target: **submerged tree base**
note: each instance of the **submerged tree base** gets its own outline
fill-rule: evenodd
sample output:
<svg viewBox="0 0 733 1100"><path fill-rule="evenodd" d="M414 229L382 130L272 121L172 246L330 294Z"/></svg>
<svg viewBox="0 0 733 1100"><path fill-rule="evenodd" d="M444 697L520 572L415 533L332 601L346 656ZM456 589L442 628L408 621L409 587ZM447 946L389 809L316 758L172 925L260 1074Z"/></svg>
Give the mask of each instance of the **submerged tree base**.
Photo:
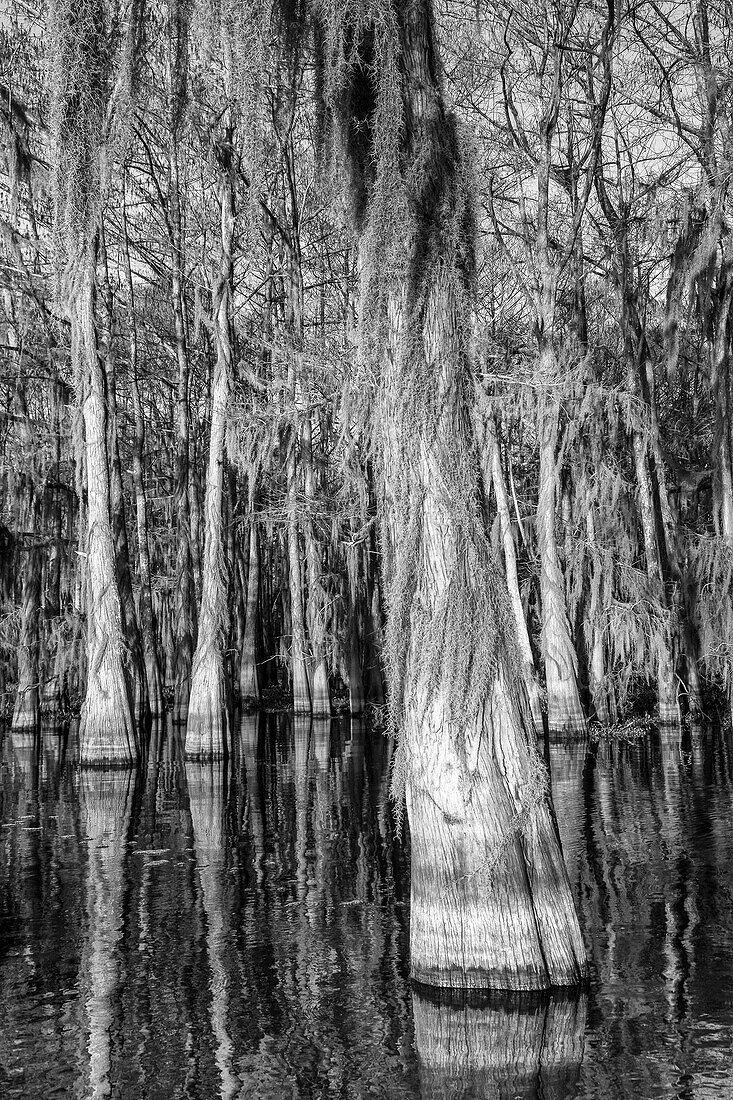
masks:
<svg viewBox="0 0 733 1100"><path fill-rule="evenodd" d="M12 733L33 733L39 728L40 713L37 688L30 691L18 694L16 701L10 728Z"/></svg>
<svg viewBox="0 0 733 1100"><path fill-rule="evenodd" d="M222 758L226 755L229 741L230 721L228 693L221 658L212 648L198 655L193 668L186 726L185 755L189 758L212 760Z"/></svg>
<svg viewBox="0 0 733 1100"><path fill-rule="evenodd" d="M478 739L469 738L465 758L445 735L441 741L428 730L423 745L417 748L406 790L411 837L411 907L410 940L411 976L422 985L446 989L532 991L581 986L587 978L587 961L562 854L549 807L544 765L514 724L506 698L498 689Z"/></svg>
<svg viewBox="0 0 733 1100"><path fill-rule="evenodd" d="M121 672L116 676L112 670L105 670L105 662L88 686L86 698L82 709L79 732L79 749L81 762L87 764L128 764L136 761L138 756L138 745L131 716L126 686Z"/></svg>

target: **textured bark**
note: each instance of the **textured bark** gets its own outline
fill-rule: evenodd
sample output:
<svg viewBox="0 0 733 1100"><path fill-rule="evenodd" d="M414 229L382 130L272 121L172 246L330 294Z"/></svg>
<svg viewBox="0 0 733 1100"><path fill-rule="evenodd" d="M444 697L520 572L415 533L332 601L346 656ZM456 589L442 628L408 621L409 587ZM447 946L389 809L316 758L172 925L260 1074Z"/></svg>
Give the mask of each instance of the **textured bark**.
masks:
<svg viewBox="0 0 733 1100"><path fill-rule="evenodd" d="M311 713L311 695L307 664L303 584L297 515L297 484L296 447L297 433L294 425L289 432L287 467L288 505L287 543L291 630L291 656L293 707L294 713Z"/></svg>
<svg viewBox="0 0 733 1100"><path fill-rule="evenodd" d="M306 609L310 647L310 657L311 711L314 716L328 716L331 712L330 690L326 652L325 598L321 577L321 550L316 536L312 513L315 506L315 476L313 460L312 423L309 411L303 421L301 441L301 459L303 467L306 513L304 525L308 586L308 595Z"/></svg>
<svg viewBox="0 0 733 1100"><path fill-rule="evenodd" d="M596 718L599 723L606 725L611 721L608 692L605 685L605 650L603 638L602 624L600 620L601 610L598 599L599 587L591 578L591 597L588 612L591 637L590 644L589 687ZM596 543L594 519L592 509L586 515L586 527L589 546L594 547Z"/></svg>
<svg viewBox="0 0 733 1100"><path fill-rule="evenodd" d="M21 351L15 327L11 322L8 333L9 344L19 356L14 404L22 452L16 495L17 511L14 521L15 530L22 533L18 550L20 571L22 577L20 619L17 659L17 683L11 729L17 733L36 733L40 718L40 649L41 553L35 545L39 515L39 502L37 498L33 455L35 442L28 413L22 373ZM10 293L6 293L6 308L9 319L15 317Z"/></svg>
<svg viewBox="0 0 733 1100"><path fill-rule="evenodd" d="M43 689L41 707L43 713L53 716L57 714L62 704L63 652L60 643L61 581L63 517L61 502L60 470L61 466L61 406L65 387L57 376L52 380L52 430L54 438L54 486L47 493L51 510L50 524L52 532L52 542L47 565L43 601Z"/></svg>
<svg viewBox="0 0 733 1100"><path fill-rule="evenodd" d="M461 322L467 259L455 246L462 193L455 169L461 154L441 98L430 2L410 0L394 7L404 73L404 178L408 213L400 232L405 277L393 288L377 424L380 430L386 507L382 535L390 594L391 693L401 740L395 773L403 776L412 844L410 947L412 977L437 987L535 989L580 983L587 971L584 949L549 804L546 777L527 716L526 697L512 650L513 626L508 598L496 581L482 523L472 463L475 443L470 435L469 376ZM471 667L479 652L494 659L474 689L470 680L457 687L452 659Z"/></svg>
<svg viewBox="0 0 733 1100"><path fill-rule="evenodd" d="M16 694L11 725L12 733L35 732L39 729L40 715L39 665L40 641L39 621L41 606L41 554L37 548L30 548L24 555L20 634L18 642L18 676Z"/></svg>
<svg viewBox="0 0 733 1100"><path fill-rule="evenodd" d="M177 148L174 141L169 155L169 208L170 254L172 270L171 291L177 370L175 503L176 509L176 543L177 547L174 630L174 698L177 711L183 716L188 705L196 630L195 615L195 594L191 545L192 533L189 480L190 452L189 365L182 280L183 253Z"/></svg>
<svg viewBox="0 0 733 1100"><path fill-rule="evenodd" d="M87 537L86 548L89 583L87 605L87 684L79 731L80 757L83 762L129 762L137 758L139 747L130 704L129 690L124 671L125 645L116 575L114 543L110 520L109 473L106 439L104 378L98 357L94 317L94 268L91 259L86 263L72 314L72 335L84 381L83 406L87 486Z"/></svg>
<svg viewBox="0 0 733 1100"><path fill-rule="evenodd" d="M130 259L126 212L123 204L123 245L127 291L130 311L129 356L135 432L132 460L132 474L135 503L140 592L138 609L147 689L150 712L155 717L163 712L162 682L159 661L152 599L148 525L147 500L144 477L145 428L138 372L138 347L134 289Z"/></svg>
<svg viewBox="0 0 733 1100"><path fill-rule="evenodd" d="M542 736L544 731L540 692L519 585L516 554L507 495L495 422L490 415L484 423L479 412L474 415L478 441L484 467L484 479L485 489L493 485L500 525L507 586L517 632L517 639L522 660L524 676L534 723L538 735Z"/></svg>
<svg viewBox="0 0 733 1100"><path fill-rule="evenodd" d="M206 532L202 578L202 599L199 620L198 642L193 662L186 734L186 755L210 759L223 756L227 750L230 733L230 709L224 663L224 653L229 633L229 617L227 593L227 573L223 542L223 519L226 424L232 373L231 294L232 266L232 244L235 214L232 169L228 162L220 172L221 249L218 278L213 295L214 326L216 350L211 393L211 423L204 512Z"/></svg>
<svg viewBox="0 0 733 1100"><path fill-rule="evenodd" d="M540 465L536 528L540 565L540 582L542 602L542 630L546 680L548 729L551 735L585 736L586 722L579 696L577 656L572 641L566 606L564 581L557 545L556 526L556 500L557 478L556 453L559 409L555 397L549 396L540 423Z"/></svg>
<svg viewBox="0 0 733 1100"><path fill-rule="evenodd" d="M128 670L133 718L139 730L143 730L148 714L147 683L144 670L142 641L139 629L132 587L129 547L117 425L117 389L113 318L114 305L107 267L107 257L104 235L100 233L100 254L102 273L101 292L102 304L100 326L100 338L105 371L107 423L107 450L109 466L110 513L115 553L115 567L120 606L122 633L128 649Z"/></svg>
<svg viewBox="0 0 733 1100"><path fill-rule="evenodd" d="M259 535L257 523L253 519L249 532L249 560L247 576L245 618L240 659L240 693L242 706L257 707L260 702L260 689L257 659L257 646L259 615L260 560L259 543Z"/></svg>

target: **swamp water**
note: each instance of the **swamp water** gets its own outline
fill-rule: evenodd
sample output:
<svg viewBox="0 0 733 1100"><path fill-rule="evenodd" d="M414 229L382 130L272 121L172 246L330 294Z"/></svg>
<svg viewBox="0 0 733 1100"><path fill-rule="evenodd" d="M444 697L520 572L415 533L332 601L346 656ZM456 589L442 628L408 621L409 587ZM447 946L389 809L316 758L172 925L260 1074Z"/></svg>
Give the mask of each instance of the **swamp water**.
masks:
<svg viewBox="0 0 733 1100"><path fill-rule="evenodd" d="M180 737L172 731L155 733L147 766L132 771L77 768L74 741L44 730L40 747L4 733L0 782L0 1097L251 1098L589 1098L733 1098L733 746L720 736L699 738L685 754L650 737L634 745L552 747L551 764L556 811L591 963L591 987L582 997L490 998L452 1005L412 990L408 977L409 859L406 842L396 838L388 797L388 745L355 722L300 722L272 715L243 719L229 768L182 761Z"/></svg>

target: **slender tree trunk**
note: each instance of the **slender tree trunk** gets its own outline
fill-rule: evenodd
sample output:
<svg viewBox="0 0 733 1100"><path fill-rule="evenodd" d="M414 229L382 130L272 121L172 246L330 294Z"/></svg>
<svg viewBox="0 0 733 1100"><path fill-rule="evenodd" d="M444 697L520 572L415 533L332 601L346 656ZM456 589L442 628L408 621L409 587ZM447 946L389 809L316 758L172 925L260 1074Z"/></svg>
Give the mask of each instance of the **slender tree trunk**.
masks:
<svg viewBox="0 0 733 1100"><path fill-rule="evenodd" d="M302 568L297 517L297 477L296 454L297 430L294 423L289 432L287 466L287 501L288 513L287 532L288 576L290 596L292 687L294 713L311 713L311 695L306 655L306 643Z"/></svg>
<svg viewBox="0 0 733 1100"><path fill-rule="evenodd" d="M39 620L41 607L41 580L42 560L40 551L31 545L24 553L25 559L23 570L20 634L18 644L18 674L16 695L10 731L17 733L34 733L39 729L40 715L39 655L40 645ZM28 532L26 536L33 537L33 532Z"/></svg>
<svg viewBox="0 0 733 1100"><path fill-rule="evenodd" d="M103 321L99 324L105 372L107 420L107 449L109 465L110 507L115 554L116 576L120 602L122 633L128 648L132 712L139 731L143 730L149 708L143 658L143 650L133 595L118 433L117 403L116 356L114 345L113 316L114 306L109 278L105 240L103 230L100 234L100 253L102 273Z"/></svg>
<svg viewBox="0 0 733 1100"><path fill-rule="evenodd" d="M43 686L41 711L52 716L57 714L61 706L62 690L60 630L61 626L61 580L63 516L61 502L61 409L63 386L58 376L54 376L52 383L52 429L54 437L54 483L53 487L50 525L52 530L52 543L46 570L46 580L43 599L44 637ZM71 518L68 524L71 530Z"/></svg>
<svg viewBox="0 0 733 1100"><path fill-rule="evenodd" d="M250 523L249 538L249 560L247 578L245 619L240 658L240 693L243 707L256 708L260 702L260 689L257 659L257 646L259 615L260 561L258 526L255 519Z"/></svg>
<svg viewBox="0 0 733 1100"><path fill-rule="evenodd" d="M204 512L206 533L202 577L202 599L199 620L198 641L193 663L186 735L186 755L210 759L226 755L230 739L230 707L225 670L225 650L229 633L229 622L226 561L224 556L222 511L224 502L226 425L233 364L231 321L232 246L235 215L234 206L233 169L228 160L220 171L221 250L219 274L213 295L213 305L216 354L211 392L211 423Z"/></svg>
<svg viewBox="0 0 733 1100"><path fill-rule="evenodd" d="M17 659L17 686L11 728L16 733L34 733L39 729L40 713L39 679L40 675L40 637L39 626L42 558L39 550L34 544L37 537L38 503L34 481L35 467L33 456L35 441L28 413L23 375L22 351L15 324L15 310L10 292L5 292L6 310L9 322L7 340L19 359L16 364L17 376L14 403L21 446L21 459L16 493L17 501L17 514L13 525L19 537L18 555L23 562L20 572L22 577L21 614Z"/></svg>
<svg viewBox="0 0 733 1100"><path fill-rule="evenodd" d="M539 737L544 733L540 692L519 585L515 545L512 531L508 499L502 466L496 427L493 417L489 416L484 420L477 409L474 414L478 443L484 466L484 478L485 486L493 485L500 525L507 586L517 632L517 638L534 725Z"/></svg>
<svg viewBox="0 0 733 1100"><path fill-rule="evenodd" d="M314 716L329 716L331 712L330 692L325 640L325 600L321 578L321 552L314 528L312 512L315 506L315 476L313 464L312 425L310 410L303 420L301 443L301 458L303 467L306 513L304 525L308 586L308 595L306 608L311 655L310 660L311 710Z"/></svg>
<svg viewBox="0 0 733 1100"><path fill-rule="evenodd" d="M603 642L603 633L599 619L602 611L599 598L602 590L601 579L591 575L591 587L590 604L588 612L591 638L590 647L589 687L596 718L603 725L609 725L611 718L608 702L608 694L605 684L605 650ZM592 551L596 546L595 527L592 509L587 512L586 522L588 541ZM598 568L594 561L593 567L594 571Z"/></svg>
<svg viewBox="0 0 733 1100"><path fill-rule="evenodd" d="M360 625L363 620L361 609L367 597L366 587L360 583L363 573L362 565L363 555L363 546L353 543L347 550L348 598L348 632L346 643L348 648L347 663L347 677L349 693L349 709L353 716L361 715L365 708L365 695L362 668L362 645Z"/></svg>
<svg viewBox="0 0 733 1100"><path fill-rule="evenodd" d="M87 684L79 731L80 755L83 762L128 762L136 759L139 749L124 669L126 647L122 629L122 620L116 575L114 543L110 520L109 468L106 441L104 378L98 356L94 316L94 256L88 256L80 276L80 286L76 292L72 316L72 339L79 372L83 372L83 416L84 420L87 487L87 535L86 550L89 581L87 607Z"/></svg>
<svg viewBox="0 0 733 1100"><path fill-rule="evenodd" d="M130 259L126 210L123 199L123 244L128 300L130 313L129 324L129 343L130 371L135 433L132 460L132 475L135 500L140 584L139 613L145 672L150 710L154 717L163 713L163 697L152 600L147 504L144 475L145 426L138 373L138 344L134 289Z"/></svg>
<svg viewBox="0 0 733 1100"><path fill-rule="evenodd" d="M182 718L188 706L196 629L195 616L195 594L192 555L192 530L189 483L190 447L189 368L182 281L183 251L177 147L173 142L169 159L169 217L171 229L171 259L172 271L171 292L177 369L176 472L175 489L176 515L176 543L177 547L174 632L175 645L174 660L174 698L176 710Z"/></svg>
<svg viewBox="0 0 733 1100"><path fill-rule="evenodd" d="M551 734L582 736L586 733L586 722L579 696L577 657L572 641L566 606L564 580L557 546L556 525L556 504L557 474L556 455L559 407L555 398L548 394L548 405L541 414L540 431L540 465L536 528L540 565L540 582L542 602L542 631L546 681L548 725Z"/></svg>

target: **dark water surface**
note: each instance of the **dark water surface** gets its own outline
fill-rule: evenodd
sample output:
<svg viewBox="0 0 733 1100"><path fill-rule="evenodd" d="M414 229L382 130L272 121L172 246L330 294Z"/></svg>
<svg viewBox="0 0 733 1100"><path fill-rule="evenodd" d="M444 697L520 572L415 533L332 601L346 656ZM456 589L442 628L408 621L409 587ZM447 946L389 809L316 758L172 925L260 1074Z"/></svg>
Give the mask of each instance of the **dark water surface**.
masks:
<svg viewBox="0 0 733 1100"><path fill-rule="evenodd" d="M702 736L685 755L650 738L632 746L552 748L552 778L560 828L592 966L591 990L581 997L446 1004L417 994L408 981L409 861L405 844L395 838L387 792L388 745L355 722L309 724L267 716L242 720L234 761L226 768L182 761L179 740L171 731L155 736L148 766L132 771L80 770L62 738L45 730L41 748L4 734L0 796L0 1097L261 1098L562 1098L733 1097L733 755L726 739Z"/></svg>

